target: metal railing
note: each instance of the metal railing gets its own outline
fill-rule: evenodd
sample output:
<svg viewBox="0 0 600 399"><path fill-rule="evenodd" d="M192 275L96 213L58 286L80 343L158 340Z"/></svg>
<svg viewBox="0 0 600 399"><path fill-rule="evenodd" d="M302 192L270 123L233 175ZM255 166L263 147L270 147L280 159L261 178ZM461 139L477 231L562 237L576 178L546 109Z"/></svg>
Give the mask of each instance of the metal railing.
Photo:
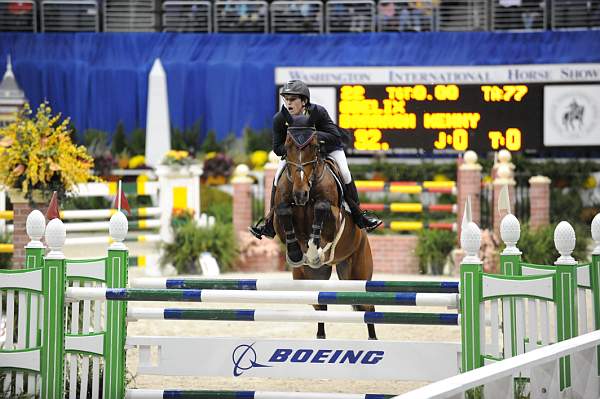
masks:
<svg viewBox="0 0 600 399"><path fill-rule="evenodd" d="M442 1L438 7L437 28L438 31L481 31L489 29L489 20L488 16L489 9L487 0L462 0L449 2Z"/></svg>
<svg viewBox="0 0 600 399"><path fill-rule="evenodd" d="M0 0L0 31L22 31L37 32L37 7L35 1L29 0L18 1L8 0Z"/></svg>
<svg viewBox="0 0 600 399"><path fill-rule="evenodd" d="M137 32L156 31L157 27L157 12L154 0L104 0L104 31L108 32L123 31Z"/></svg>
<svg viewBox="0 0 600 399"><path fill-rule="evenodd" d="M416 0L379 0L377 12L378 18L378 30L382 32L403 31L430 31L434 30L434 16L436 10L431 2Z"/></svg>
<svg viewBox="0 0 600 399"><path fill-rule="evenodd" d="M480 30L509 31L571 30L600 29L600 0L357 0L275 0L270 4L264 0L192 0L82 0L40 0L38 9L36 0L0 0L0 31L108 31L147 31L192 32L305 33L427 31L476 31Z"/></svg>
<svg viewBox="0 0 600 399"><path fill-rule="evenodd" d="M551 9L552 17L551 28L554 30L571 30L594 29L600 29L600 1L596 0L553 0Z"/></svg>
<svg viewBox="0 0 600 399"><path fill-rule="evenodd" d="M41 4L41 32L100 32L98 3L94 0L43 0Z"/></svg>
<svg viewBox="0 0 600 399"><path fill-rule="evenodd" d="M506 31L537 31L544 30L547 25L547 11L545 6L545 2L540 0L517 2L498 0L493 0L492 9L491 29L495 31L503 30Z"/></svg>
<svg viewBox="0 0 600 399"><path fill-rule="evenodd" d="M323 3L319 0L275 0L270 7L270 16L271 32L276 33L324 33Z"/></svg>
<svg viewBox="0 0 600 399"><path fill-rule="evenodd" d="M216 0L214 8L214 32L226 32L266 33L269 31L268 22L268 2L259 0Z"/></svg>
<svg viewBox="0 0 600 399"><path fill-rule="evenodd" d="M330 33L341 32L375 32L376 28L376 11L375 2L370 0L330 0L326 2L326 32Z"/></svg>
<svg viewBox="0 0 600 399"><path fill-rule="evenodd" d="M162 27L164 32L199 32L208 33L212 32L212 6L209 1L183 0L166 0L162 6L163 15L162 16Z"/></svg>

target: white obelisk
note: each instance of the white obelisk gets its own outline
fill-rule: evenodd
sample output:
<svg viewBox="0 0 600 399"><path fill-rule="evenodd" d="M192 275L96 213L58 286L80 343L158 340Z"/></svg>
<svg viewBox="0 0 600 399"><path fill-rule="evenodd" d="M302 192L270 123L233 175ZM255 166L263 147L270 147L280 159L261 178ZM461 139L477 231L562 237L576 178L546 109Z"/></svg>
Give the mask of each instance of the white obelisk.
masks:
<svg viewBox="0 0 600 399"><path fill-rule="evenodd" d="M147 109L146 140L145 159L146 165L153 167L158 166L166 153L171 149L170 130L170 118L168 102L167 80L165 71L159 58L157 58L154 63L149 75L148 82L148 98Z"/></svg>

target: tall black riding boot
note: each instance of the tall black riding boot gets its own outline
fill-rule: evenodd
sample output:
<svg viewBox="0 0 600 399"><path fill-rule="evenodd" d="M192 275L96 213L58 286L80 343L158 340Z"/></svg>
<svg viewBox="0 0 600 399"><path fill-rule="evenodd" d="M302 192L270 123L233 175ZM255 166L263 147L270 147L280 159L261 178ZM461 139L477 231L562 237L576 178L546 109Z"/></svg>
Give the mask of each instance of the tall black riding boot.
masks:
<svg viewBox="0 0 600 399"><path fill-rule="evenodd" d="M276 233L274 229L273 222L273 206L275 199L276 188L272 186L269 208L269 212L265 218L266 219L260 219L254 226L250 226L249 230L256 238L260 239L264 236L273 239Z"/></svg>
<svg viewBox="0 0 600 399"><path fill-rule="evenodd" d="M345 195L344 197L350 208L352 216L354 223L360 228L365 230L370 231L376 228L383 223L382 221L376 217L368 215L360 209L360 202L357 189L353 179L351 182L345 185Z"/></svg>

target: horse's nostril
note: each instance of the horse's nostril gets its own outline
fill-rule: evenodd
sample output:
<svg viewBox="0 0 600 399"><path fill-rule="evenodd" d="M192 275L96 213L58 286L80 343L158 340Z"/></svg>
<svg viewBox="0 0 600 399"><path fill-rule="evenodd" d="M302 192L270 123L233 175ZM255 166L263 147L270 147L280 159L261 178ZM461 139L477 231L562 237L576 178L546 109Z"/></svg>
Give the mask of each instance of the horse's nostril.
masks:
<svg viewBox="0 0 600 399"><path fill-rule="evenodd" d="M295 191L294 194L295 203L302 204L306 203L306 202L308 198L308 191Z"/></svg>

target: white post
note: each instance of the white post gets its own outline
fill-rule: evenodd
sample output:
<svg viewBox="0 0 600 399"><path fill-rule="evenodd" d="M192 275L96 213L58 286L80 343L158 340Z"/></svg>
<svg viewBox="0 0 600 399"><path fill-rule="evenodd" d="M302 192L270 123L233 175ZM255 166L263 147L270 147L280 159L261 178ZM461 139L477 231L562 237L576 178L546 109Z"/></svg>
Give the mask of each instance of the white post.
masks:
<svg viewBox="0 0 600 399"><path fill-rule="evenodd" d="M165 71L159 58L157 58L154 63L148 78L148 93L147 112L145 161L148 166L157 166L161 161L165 154L171 149L170 130L170 118L168 102L167 80Z"/></svg>

